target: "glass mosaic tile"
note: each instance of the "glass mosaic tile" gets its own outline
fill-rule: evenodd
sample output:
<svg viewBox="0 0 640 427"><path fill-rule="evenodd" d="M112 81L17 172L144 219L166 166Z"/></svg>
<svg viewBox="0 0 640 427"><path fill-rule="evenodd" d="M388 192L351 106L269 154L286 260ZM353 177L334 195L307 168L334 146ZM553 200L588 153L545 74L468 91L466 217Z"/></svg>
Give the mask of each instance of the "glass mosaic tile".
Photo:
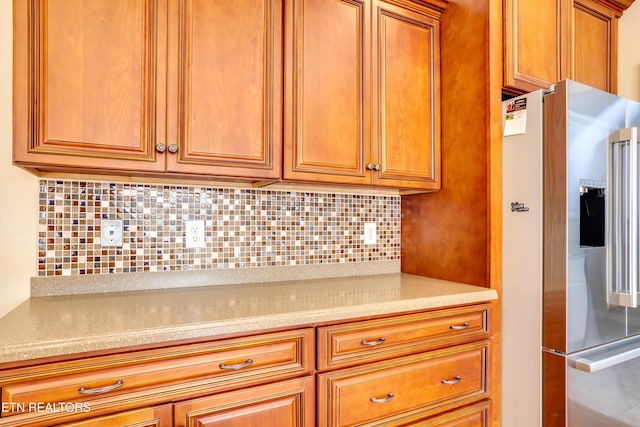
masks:
<svg viewBox="0 0 640 427"><path fill-rule="evenodd" d="M400 196L213 187L73 181L69 180L41 180L39 193L38 236L38 276L105 274L150 271L233 268L395 260L400 260ZM100 225L102 219L123 220L123 247L100 247ZM186 220L202 220L205 224L205 248L185 248L184 225ZM376 222L378 238L376 245L364 245L364 222Z"/></svg>

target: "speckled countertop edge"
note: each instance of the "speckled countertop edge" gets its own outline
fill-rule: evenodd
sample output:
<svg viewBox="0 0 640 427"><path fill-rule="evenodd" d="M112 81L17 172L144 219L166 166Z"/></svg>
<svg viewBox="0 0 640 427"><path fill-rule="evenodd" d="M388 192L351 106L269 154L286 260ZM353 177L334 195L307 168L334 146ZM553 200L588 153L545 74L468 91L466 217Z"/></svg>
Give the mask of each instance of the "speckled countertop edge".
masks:
<svg viewBox="0 0 640 427"><path fill-rule="evenodd" d="M297 289L308 298L314 296L313 289L319 289L319 302L323 297L325 287L318 285L326 283L339 289L347 284L353 287L359 287L362 292L374 292L374 299L378 299L376 292L380 293L380 300L366 302L346 303L342 306L329 306L325 302L323 307L316 309L312 307L269 313L267 308L262 314L230 318L204 319L193 318L188 322L181 321L171 324L155 325L117 330L104 330L99 333L65 332L66 336L59 336L54 333L56 326L51 324L52 332L49 336L45 330L39 331L39 337L31 339L0 340L0 363L12 362L101 350L105 350L191 339L214 337L221 335L247 333L268 329L292 327L317 323L342 321L361 317L382 315L489 301L498 298L497 292L491 289L403 274L389 274L354 278L319 281L282 282L260 284L260 289L268 296L271 288L276 292L292 293L291 289ZM46 325L48 320L71 315L57 307L45 315L34 311L27 303L22 313L17 313L12 320L11 315L0 319L0 329L18 327L22 319L25 325ZM59 305L65 297L50 297L36 300L38 309L44 311L48 302ZM241 286L224 286L224 291L232 295L235 290L242 291ZM125 301L136 293L120 293L113 296ZM399 287L399 297L388 297L387 281L394 294ZM93 296L76 296L74 303L81 304L84 297L89 301ZM165 291L146 291L149 298ZM188 297L189 289L179 291ZM412 294L402 297L402 292Z"/></svg>
<svg viewBox="0 0 640 427"><path fill-rule="evenodd" d="M125 292L143 290L244 284L256 282L256 277L263 283L269 282L374 275L392 273L400 273L400 260L350 263L314 264L270 267L232 268L221 269L147 272L119 274L32 277L30 286L32 297L72 295L113 292Z"/></svg>

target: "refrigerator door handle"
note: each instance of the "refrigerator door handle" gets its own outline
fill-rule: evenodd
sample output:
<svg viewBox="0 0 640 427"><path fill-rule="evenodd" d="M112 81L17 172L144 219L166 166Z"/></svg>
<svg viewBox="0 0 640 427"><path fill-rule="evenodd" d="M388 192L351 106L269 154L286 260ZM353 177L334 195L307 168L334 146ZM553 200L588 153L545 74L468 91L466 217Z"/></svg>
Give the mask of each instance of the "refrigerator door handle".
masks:
<svg viewBox="0 0 640 427"><path fill-rule="evenodd" d="M640 357L640 347L636 348L628 349L599 360L593 360L586 358L575 359L575 368L588 373L593 373L634 359Z"/></svg>
<svg viewBox="0 0 640 427"><path fill-rule="evenodd" d="M607 304L629 307L638 307L638 194L638 141L636 128L624 128L613 133L608 137L607 154L607 194L605 198L607 223L606 230L607 239L606 250L606 268Z"/></svg>

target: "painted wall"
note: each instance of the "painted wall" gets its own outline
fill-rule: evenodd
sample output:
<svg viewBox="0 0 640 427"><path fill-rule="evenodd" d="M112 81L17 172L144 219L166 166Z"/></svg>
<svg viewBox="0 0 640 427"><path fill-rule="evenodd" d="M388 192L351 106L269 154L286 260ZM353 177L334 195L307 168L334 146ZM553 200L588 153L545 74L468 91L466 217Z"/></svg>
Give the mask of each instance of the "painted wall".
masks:
<svg viewBox="0 0 640 427"><path fill-rule="evenodd" d="M636 0L624 13L619 22L618 73L618 94L624 97L640 101L640 50L638 47L638 40L640 40L640 0Z"/></svg>
<svg viewBox="0 0 640 427"><path fill-rule="evenodd" d="M0 0L0 198L1 202L0 207L0 317L29 297L29 279L36 273L38 181L36 177L12 165L12 26L12 0Z"/></svg>

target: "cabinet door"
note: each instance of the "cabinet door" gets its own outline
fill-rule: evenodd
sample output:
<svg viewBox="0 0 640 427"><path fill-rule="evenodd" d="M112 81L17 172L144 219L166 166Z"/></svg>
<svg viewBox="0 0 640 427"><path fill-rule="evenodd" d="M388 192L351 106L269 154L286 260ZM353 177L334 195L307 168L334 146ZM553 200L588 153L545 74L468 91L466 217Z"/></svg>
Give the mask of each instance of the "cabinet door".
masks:
<svg viewBox="0 0 640 427"><path fill-rule="evenodd" d="M369 2L357 0L292 0L286 14L285 59L285 146L283 174L285 179L334 183L371 183L371 177L366 170L365 162L369 161L370 143L369 124L370 83L369 30Z"/></svg>
<svg viewBox="0 0 640 427"><path fill-rule="evenodd" d="M504 65L504 87L508 90L523 93L547 87L568 76L567 65L568 52L565 50L568 45L569 11L570 0L504 0L504 46L505 50Z"/></svg>
<svg viewBox="0 0 640 427"><path fill-rule="evenodd" d="M174 409L175 427L242 427L249 426L272 427L298 427L314 425L315 412L314 380L312 376L223 394L176 404Z"/></svg>
<svg viewBox="0 0 640 427"><path fill-rule="evenodd" d="M67 424L58 424L59 427L173 427L173 412L171 404L162 406L129 411L101 417L93 418L87 420L75 422Z"/></svg>
<svg viewBox="0 0 640 427"><path fill-rule="evenodd" d="M420 421L404 425L402 427L488 427L490 422L490 413L491 405L490 401L486 400L479 403L458 409Z"/></svg>
<svg viewBox="0 0 640 427"><path fill-rule="evenodd" d="M372 127L373 153L375 167L373 183L377 185L418 188L435 190L440 188L440 35L439 12L414 8L411 10L381 1L375 1L374 6L374 63L377 69L373 94L375 121Z"/></svg>
<svg viewBox="0 0 640 427"><path fill-rule="evenodd" d="M185 173L262 178L279 178L281 174L282 102L282 24L283 0L243 0L225 1L179 0L176 11L171 14L179 17L178 29L171 31L171 44L178 52L170 57L169 98L169 119L170 149L178 151L167 158L167 170Z"/></svg>
<svg viewBox="0 0 640 427"><path fill-rule="evenodd" d="M157 96L164 86L162 61L166 54L166 43L162 43L166 29L161 23L167 19L166 0L30 0L14 2L14 161L20 165L43 164L52 167L78 167L90 169L120 169L154 171L164 169L164 161L156 161L155 143L163 141L162 96Z"/></svg>
<svg viewBox="0 0 640 427"><path fill-rule="evenodd" d="M614 94L617 90L617 18L615 12L591 0L574 0L573 5L573 36L571 54L571 78L575 80Z"/></svg>

